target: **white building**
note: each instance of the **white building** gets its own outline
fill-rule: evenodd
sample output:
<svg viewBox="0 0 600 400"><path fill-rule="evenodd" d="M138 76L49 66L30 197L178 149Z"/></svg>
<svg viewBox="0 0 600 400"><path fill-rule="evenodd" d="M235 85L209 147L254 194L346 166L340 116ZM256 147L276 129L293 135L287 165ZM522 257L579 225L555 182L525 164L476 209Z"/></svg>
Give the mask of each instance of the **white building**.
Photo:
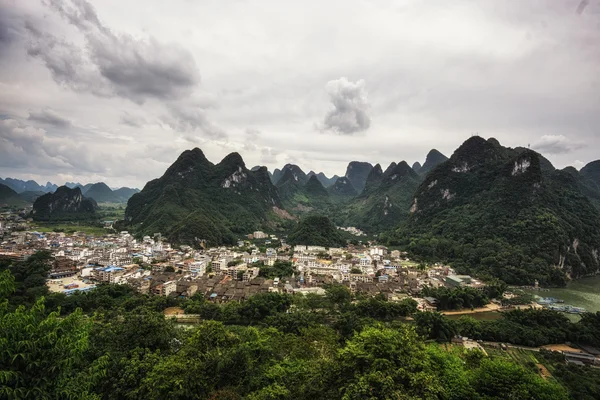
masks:
<svg viewBox="0 0 600 400"><path fill-rule="evenodd" d="M371 266L372 262L372 258L369 256L365 256L360 259L360 266L362 267L366 267Z"/></svg>
<svg viewBox="0 0 600 400"><path fill-rule="evenodd" d="M163 295L165 296L169 296L171 293L176 291L177 283L177 282L173 280L174 281L169 281L164 283L163 286Z"/></svg>
<svg viewBox="0 0 600 400"><path fill-rule="evenodd" d="M253 234L253 238L256 239L265 239L269 237L268 235L261 231L255 231Z"/></svg>

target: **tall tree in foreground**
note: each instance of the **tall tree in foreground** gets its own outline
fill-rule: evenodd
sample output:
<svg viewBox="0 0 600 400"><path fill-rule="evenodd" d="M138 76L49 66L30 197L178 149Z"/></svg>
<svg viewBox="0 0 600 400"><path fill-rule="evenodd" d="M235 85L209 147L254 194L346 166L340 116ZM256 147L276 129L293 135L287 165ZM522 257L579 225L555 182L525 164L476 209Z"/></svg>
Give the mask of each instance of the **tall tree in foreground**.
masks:
<svg viewBox="0 0 600 400"><path fill-rule="evenodd" d="M88 345L89 323L79 310L63 318L59 318L59 312L45 313L44 297L39 298L31 308L20 306L13 312L9 311L8 297L15 291L14 278L9 271L0 272L0 349L0 398L15 399L54 399L63 398L94 399L100 397L87 393L85 379L81 380L78 385L74 385L73 375L81 371L80 366L84 363L83 355Z"/></svg>

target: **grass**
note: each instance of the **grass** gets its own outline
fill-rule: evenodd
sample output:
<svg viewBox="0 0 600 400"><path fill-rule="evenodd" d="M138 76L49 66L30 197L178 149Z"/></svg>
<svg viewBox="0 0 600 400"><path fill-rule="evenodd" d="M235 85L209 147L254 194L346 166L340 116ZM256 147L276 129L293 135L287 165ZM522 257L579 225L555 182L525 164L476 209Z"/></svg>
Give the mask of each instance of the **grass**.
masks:
<svg viewBox="0 0 600 400"><path fill-rule="evenodd" d="M122 203L100 203L98 213L100 219L105 220L120 220L124 219L125 210L126 204Z"/></svg>
<svg viewBox="0 0 600 400"><path fill-rule="evenodd" d="M34 224L31 228L32 230L45 233L46 232L63 232L69 234L76 232L83 232L87 234L92 235L100 236L108 233L108 230L102 227L91 225L87 225L76 223L41 223L39 222Z"/></svg>
<svg viewBox="0 0 600 400"><path fill-rule="evenodd" d="M485 349L489 357L494 358L501 358L515 363L542 376L545 379L555 379L552 377L553 369L552 364L541 357L538 357L538 352L522 349L510 348L506 350L485 346Z"/></svg>

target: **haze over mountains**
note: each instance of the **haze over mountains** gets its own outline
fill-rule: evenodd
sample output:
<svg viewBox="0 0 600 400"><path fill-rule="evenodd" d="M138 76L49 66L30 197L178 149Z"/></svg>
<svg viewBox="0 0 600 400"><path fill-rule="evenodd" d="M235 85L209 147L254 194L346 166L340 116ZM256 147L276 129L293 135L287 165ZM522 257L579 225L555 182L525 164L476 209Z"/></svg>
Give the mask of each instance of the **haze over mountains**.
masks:
<svg viewBox="0 0 600 400"><path fill-rule="evenodd" d="M89 198L93 199L98 203L125 203L135 193L139 192L139 189L133 188L123 187L114 190L109 187L104 182L90 183L84 185L74 182L66 182L63 186L70 188L80 188L82 194ZM60 187L48 181L45 185L39 185L36 181L30 180L27 181L11 178L0 179L0 184L7 186L18 194L20 199L27 203L33 203L34 200L43 194L55 192Z"/></svg>

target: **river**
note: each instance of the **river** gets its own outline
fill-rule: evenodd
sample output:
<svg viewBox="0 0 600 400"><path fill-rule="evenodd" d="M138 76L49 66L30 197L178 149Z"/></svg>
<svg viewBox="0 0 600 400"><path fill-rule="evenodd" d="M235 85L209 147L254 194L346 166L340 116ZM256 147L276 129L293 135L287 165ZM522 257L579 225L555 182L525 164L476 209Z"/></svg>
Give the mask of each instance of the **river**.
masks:
<svg viewBox="0 0 600 400"><path fill-rule="evenodd" d="M592 277L585 278L569 282L565 288L554 288L547 291L525 290L526 294L527 293L544 297L552 297L563 300L565 305L570 305L584 308L589 312L596 312L600 311L600 275ZM494 320L502 317L502 313L490 311L491 312L485 312L473 314L464 314L478 320ZM564 314L571 320L575 322L579 320L579 315L575 314ZM458 319L464 315L447 315L446 317L450 319Z"/></svg>
<svg viewBox="0 0 600 400"><path fill-rule="evenodd" d="M564 301L564 304L584 308L589 312L596 312L600 311L600 275L585 278L568 282L566 288L554 288L544 291L526 290L525 292L543 297L553 297ZM579 320L579 316L572 314L567 314L574 320Z"/></svg>

